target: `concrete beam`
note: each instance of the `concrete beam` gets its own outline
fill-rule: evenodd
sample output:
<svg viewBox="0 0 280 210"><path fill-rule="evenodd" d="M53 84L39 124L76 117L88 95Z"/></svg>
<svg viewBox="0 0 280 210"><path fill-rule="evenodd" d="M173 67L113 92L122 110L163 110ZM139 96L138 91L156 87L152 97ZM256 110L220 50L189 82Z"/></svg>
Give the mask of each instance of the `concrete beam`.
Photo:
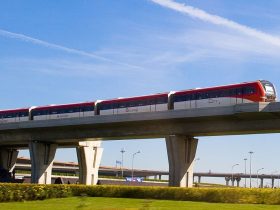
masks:
<svg viewBox="0 0 280 210"><path fill-rule="evenodd" d="M174 135L166 137L166 143L168 156L169 166L169 186L188 187L192 187L193 185L193 165L198 141L199 140L192 137L181 136L177 135Z"/></svg>
<svg viewBox="0 0 280 210"><path fill-rule="evenodd" d="M5 148L1 147L3 148L0 148L0 166L7 170L7 171L12 172L15 167L16 162L19 151L15 149Z"/></svg>
<svg viewBox="0 0 280 210"><path fill-rule="evenodd" d="M29 147L30 151L31 165L31 181L32 183L45 184L51 184L51 177L53 161L54 159L57 146L56 144L51 144L40 142L33 141L35 142L30 142Z"/></svg>
<svg viewBox="0 0 280 210"><path fill-rule="evenodd" d="M103 151L103 148L100 148L101 142L102 141L83 141L79 142L79 146L76 148L79 166L79 183L81 184L92 185L96 185L98 180L98 171L100 164Z"/></svg>

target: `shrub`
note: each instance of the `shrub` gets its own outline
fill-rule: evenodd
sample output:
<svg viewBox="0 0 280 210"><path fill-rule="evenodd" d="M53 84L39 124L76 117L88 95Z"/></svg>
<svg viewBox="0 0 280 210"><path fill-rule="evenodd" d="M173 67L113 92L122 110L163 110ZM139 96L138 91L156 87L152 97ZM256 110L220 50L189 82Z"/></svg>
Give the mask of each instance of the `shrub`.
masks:
<svg viewBox="0 0 280 210"><path fill-rule="evenodd" d="M50 198L59 198L73 196L105 197L134 198L157 199L173 200L196 201L224 203L241 203L264 204L280 204L280 189L255 189L233 188L188 188L166 187L143 187L121 186L99 186L71 185L47 185L25 184L0 184L0 202L31 200L40 200Z"/></svg>

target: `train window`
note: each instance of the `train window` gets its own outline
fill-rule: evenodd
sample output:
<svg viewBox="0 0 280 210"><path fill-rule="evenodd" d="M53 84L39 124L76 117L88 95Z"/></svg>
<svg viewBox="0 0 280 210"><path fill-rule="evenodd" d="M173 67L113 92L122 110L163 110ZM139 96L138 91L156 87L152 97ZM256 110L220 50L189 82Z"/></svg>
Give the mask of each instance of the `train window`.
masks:
<svg viewBox="0 0 280 210"><path fill-rule="evenodd" d="M136 102L137 106L144 106L145 103L144 100L140 100Z"/></svg>
<svg viewBox="0 0 280 210"><path fill-rule="evenodd" d="M106 105L108 104L103 104L101 102L98 106L100 111L101 110L106 110L108 106Z"/></svg>
<svg viewBox="0 0 280 210"><path fill-rule="evenodd" d="M3 118L12 118L17 117L17 113L9 113L4 115L6 116Z"/></svg>
<svg viewBox="0 0 280 210"><path fill-rule="evenodd" d="M197 96L198 100L203 99L205 99L209 97L209 94L206 92L200 92L202 93L198 93Z"/></svg>
<svg viewBox="0 0 280 210"><path fill-rule="evenodd" d="M243 93L242 88L237 88L236 90L236 94L237 96L241 96Z"/></svg>
<svg viewBox="0 0 280 210"><path fill-rule="evenodd" d="M197 98L197 93L194 93L189 96L191 96L190 100L196 100Z"/></svg>
<svg viewBox="0 0 280 210"><path fill-rule="evenodd" d="M20 112L19 115L19 117L23 117L28 116L28 112Z"/></svg>
<svg viewBox="0 0 280 210"><path fill-rule="evenodd" d="M33 116L46 115L48 114L48 110L34 110L36 111L32 111L32 114Z"/></svg>
<svg viewBox="0 0 280 210"><path fill-rule="evenodd" d="M227 95L227 91L225 90L220 90L219 93L219 97L226 97Z"/></svg>
<svg viewBox="0 0 280 210"><path fill-rule="evenodd" d="M178 102L185 101L185 96L179 95L175 95L174 100L174 102Z"/></svg>
<svg viewBox="0 0 280 210"><path fill-rule="evenodd" d="M113 105L111 104L100 104L100 110L104 110L113 109Z"/></svg>
<svg viewBox="0 0 280 210"><path fill-rule="evenodd" d="M196 100L196 95L194 92L193 94L177 95L174 96L174 102L179 102L183 101ZM167 98L164 98L164 103L167 103Z"/></svg>
<svg viewBox="0 0 280 210"><path fill-rule="evenodd" d="M246 94L254 94L256 92L255 88L251 86L248 86L243 88L243 93Z"/></svg>
<svg viewBox="0 0 280 210"><path fill-rule="evenodd" d="M81 107L81 111L85 111L83 112L90 111L94 111L94 106L84 106L86 107Z"/></svg>
<svg viewBox="0 0 280 210"><path fill-rule="evenodd" d="M229 96L235 96L236 94L236 89L229 89Z"/></svg>
<svg viewBox="0 0 280 210"><path fill-rule="evenodd" d="M120 102L119 104L119 108L125 108L127 106L126 103L127 102Z"/></svg>
<svg viewBox="0 0 280 210"><path fill-rule="evenodd" d="M58 112L58 110L54 109L52 110L50 110L50 114L57 114Z"/></svg>
<svg viewBox="0 0 280 210"><path fill-rule="evenodd" d="M168 99L167 97L161 97L156 99L156 104L162 104L167 103Z"/></svg>
<svg viewBox="0 0 280 210"><path fill-rule="evenodd" d="M219 92L217 91L212 91L210 92L209 93L209 98L215 98L219 97Z"/></svg>

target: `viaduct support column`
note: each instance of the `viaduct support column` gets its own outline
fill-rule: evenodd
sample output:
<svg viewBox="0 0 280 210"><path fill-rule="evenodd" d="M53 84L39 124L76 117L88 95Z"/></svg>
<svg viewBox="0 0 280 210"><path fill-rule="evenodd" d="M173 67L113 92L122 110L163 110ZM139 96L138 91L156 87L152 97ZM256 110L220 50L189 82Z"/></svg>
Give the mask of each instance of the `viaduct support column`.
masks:
<svg viewBox="0 0 280 210"><path fill-rule="evenodd" d="M188 187L192 187L193 185L193 166L198 140L198 139L191 137L175 135L170 136L166 137L166 141L168 157L169 165L169 186Z"/></svg>
<svg viewBox="0 0 280 210"><path fill-rule="evenodd" d="M264 180L263 178L260 178L261 182L260 184L260 188L263 188L263 184Z"/></svg>
<svg viewBox="0 0 280 210"><path fill-rule="evenodd" d="M98 180L98 172L100 164L103 151L103 148L100 148L101 142L102 141L82 141L84 142L79 142L79 146L76 148L79 165L79 183L81 184L92 185L96 185Z"/></svg>
<svg viewBox="0 0 280 210"><path fill-rule="evenodd" d="M225 177L226 185L227 186L229 186L229 181L232 179L229 177Z"/></svg>
<svg viewBox="0 0 280 210"><path fill-rule="evenodd" d="M19 153L18 150L14 149L4 148L0 148L0 166L10 172L12 172L15 166L18 154Z"/></svg>
<svg viewBox="0 0 280 210"><path fill-rule="evenodd" d="M56 144L52 144L34 141L29 144L31 163L31 181L32 183L45 184L51 184L51 177L53 161L54 159L57 146Z"/></svg>

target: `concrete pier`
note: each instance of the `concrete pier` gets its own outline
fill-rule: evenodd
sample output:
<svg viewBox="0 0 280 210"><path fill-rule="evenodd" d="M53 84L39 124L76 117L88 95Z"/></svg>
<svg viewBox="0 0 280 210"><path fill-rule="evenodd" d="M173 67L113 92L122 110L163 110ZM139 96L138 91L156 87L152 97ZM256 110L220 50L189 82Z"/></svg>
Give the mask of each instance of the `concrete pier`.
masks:
<svg viewBox="0 0 280 210"><path fill-rule="evenodd" d="M193 185L193 166L198 140L198 139L191 137L176 135L173 135L166 137L166 143L168 156L169 166L169 186L188 187L192 187Z"/></svg>
<svg viewBox="0 0 280 210"><path fill-rule="evenodd" d="M15 166L17 158L19 151L15 149L13 149L1 147L0 150L0 166L10 172L12 172Z"/></svg>
<svg viewBox="0 0 280 210"><path fill-rule="evenodd" d="M79 183L81 184L92 185L96 185L98 180L98 171L100 164L103 151L103 148L100 148L101 142L102 141L83 141L79 142L79 146L76 148L79 166Z"/></svg>
<svg viewBox="0 0 280 210"><path fill-rule="evenodd" d="M31 165L31 181L32 183L45 184L51 184L51 176L53 161L54 159L57 146L56 144L52 144L39 142L33 141L35 142L30 142L29 147L30 151Z"/></svg>

